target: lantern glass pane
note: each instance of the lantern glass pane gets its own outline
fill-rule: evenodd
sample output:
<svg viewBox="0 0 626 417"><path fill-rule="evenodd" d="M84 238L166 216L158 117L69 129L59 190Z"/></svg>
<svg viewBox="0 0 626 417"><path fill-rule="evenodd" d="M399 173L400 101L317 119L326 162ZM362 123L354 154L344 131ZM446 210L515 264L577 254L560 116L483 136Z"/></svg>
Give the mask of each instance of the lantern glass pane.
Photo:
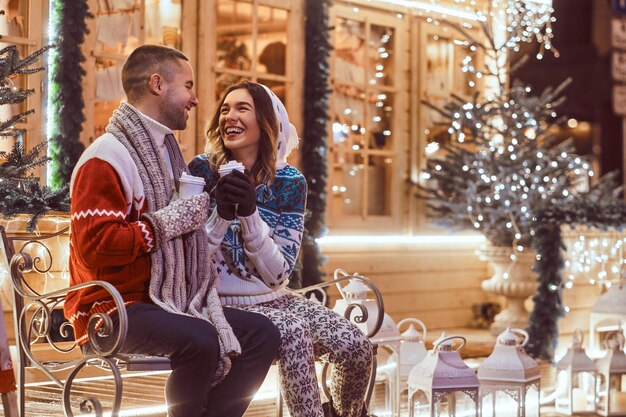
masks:
<svg viewBox="0 0 626 417"><path fill-rule="evenodd" d="M555 407L558 412L566 413L571 414L571 382L569 376L568 370L559 370L557 377L557 386L555 403Z"/></svg>
<svg viewBox="0 0 626 417"><path fill-rule="evenodd" d="M417 390L411 397L411 402L409 403L409 407L412 408L412 412L411 416L418 417L430 417L430 402L425 392L421 390Z"/></svg>
<svg viewBox="0 0 626 417"><path fill-rule="evenodd" d="M495 395L496 399L496 417L518 417L519 405L520 393L519 389L507 389L505 390L500 390L496 391Z"/></svg>
<svg viewBox="0 0 626 417"><path fill-rule="evenodd" d="M460 391L454 391L441 397L433 406L434 410L434 415L437 417L474 417L476 414L476 402L467 394Z"/></svg>
<svg viewBox="0 0 626 417"><path fill-rule="evenodd" d="M540 399L539 384L533 384L527 387L524 401L525 407L525 417L539 417L539 397Z"/></svg>
<svg viewBox="0 0 626 417"><path fill-rule="evenodd" d="M596 408L595 405L595 378L593 374L588 372L579 372L575 373L572 373L572 413L589 412L594 412Z"/></svg>
<svg viewBox="0 0 626 417"><path fill-rule="evenodd" d="M595 374L588 372L570 372L563 370L559 372L557 382L557 395L555 407L558 412L567 414L588 413L595 412L596 408L595 399Z"/></svg>
<svg viewBox="0 0 626 417"><path fill-rule="evenodd" d="M496 409L495 392L491 392L482 398L481 409L481 417L495 417L496 413ZM481 391L483 388L481 385Z"/></svg>
<svg viewBox="0 0 626 417"><path fill-rule="evenodd" d="M605 416L608 411L608 380L604 374L600 374L597 378L597 387L596 389L598 397L597 411Z"/></svg>
<svg viewBox="0 0 626 417"><path fill-rule="evenodd" d="M609 414L615 414L624 415L626 412L626 374L615 374L611 375L609 387L610 391L609 398L610 403Z"/></svg>

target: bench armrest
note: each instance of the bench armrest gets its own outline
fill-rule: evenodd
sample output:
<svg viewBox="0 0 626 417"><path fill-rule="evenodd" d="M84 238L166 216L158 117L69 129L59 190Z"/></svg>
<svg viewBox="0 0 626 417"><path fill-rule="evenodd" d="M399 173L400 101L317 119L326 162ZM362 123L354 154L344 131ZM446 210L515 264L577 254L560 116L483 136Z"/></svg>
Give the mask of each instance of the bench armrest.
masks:
<svg viewBox="0 0 626 417"><path fill-rule="evenodd" d="M332 280L295 290L295 292L303 295L312 292L319 293L322 297L322 304L326 304L327 296L324 289L335 284L341 294L343 294L341 286L342 282L353 280L358 280L368 287L374 294L375 298L377 314L374 326L367 336L369 338L375 337L382 325L385 313L383 299L381 294L377 286L372 280L357 273L353 274L349 274L345 271L341 269L337 269L334 273L334 279ZM365 323L368 319L369 313L366 307L362 304L354 302L350 302L345 310L344 317L349 320L353 321L357 324ZM352 311L357 308L361 314L352 316Z"/></svg>
<svg viewBox="0 0 626 417"><path fill-rule="evenodd" d="M89 347L92 353L100 357L111 357L116 355L125 341L127 333L128 323L125 305L121 295L113 285L104 281L94 281L75 285L55 291L41 294L32 289L24 278L24 273L33 272L44 275L49 269L38 267L45 264L39 256L35 257L26 252L18 252L11 257L10 264L10 273L14 290L23 302L21 307L17 302L15 314L19 314L18 329L20 342L31 344L34 335L35 340L45 338L54 349L60 352L68 352L76 348L76 343L70 348L61 348L49 337L52 326L52 310L62 304L68 293L90 287L101 287L107 292L117 308L119 324L116 334L113 336L113 324L110 316L102 313L92 314L88 320ZM96 341L95 334L100 336L115 337L115 341L109 349L103 349ZM67 337L69 323L65 322L60 329L61 335ZM27 346L23 346L25 352L31 351Z"/></svg>

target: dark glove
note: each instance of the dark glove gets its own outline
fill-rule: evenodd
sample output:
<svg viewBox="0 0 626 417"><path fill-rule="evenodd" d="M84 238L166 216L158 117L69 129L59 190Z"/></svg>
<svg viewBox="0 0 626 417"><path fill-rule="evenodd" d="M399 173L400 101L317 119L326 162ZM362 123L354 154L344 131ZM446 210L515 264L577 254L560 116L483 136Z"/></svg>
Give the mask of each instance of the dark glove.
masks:
<svg viewBox="0 0 626 417"><path fill-rule="evenodd" d="M242 173L238 171L232 171L231 173L221 178L218 181L215 195L217 204L218 214L223 218L227 220L232 220L235 215L235 209L237 215L246 217L254 213L256 209L256 191L253 183L247 173ZM237 209L234 208L238 205Z"/></svg>
<svg viewBox="0 0 626 417"><path fill-rule="evenodd" d="M234 219L236 214L236 205L230 202L229 194L228 193L227 188L229 174L222 177L217 182L214 195L216 200L217 211L220 217L224 219L229 221Z"/></svg>

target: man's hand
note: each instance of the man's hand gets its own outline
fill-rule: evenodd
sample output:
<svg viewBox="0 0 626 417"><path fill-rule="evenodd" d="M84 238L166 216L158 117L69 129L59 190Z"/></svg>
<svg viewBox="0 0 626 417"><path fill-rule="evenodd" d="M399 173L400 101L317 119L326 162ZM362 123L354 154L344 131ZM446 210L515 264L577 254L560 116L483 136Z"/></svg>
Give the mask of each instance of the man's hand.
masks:
<svg viewBox="0 0 626 417"><path fill-rule="evenodd" d="M256 195L255 186L247 174L234 170L230 174L226 175L218 180L215 194L217 205L218 214L225 220L233 220L236 214L246 217L254 213L256 209Z"/></svg>

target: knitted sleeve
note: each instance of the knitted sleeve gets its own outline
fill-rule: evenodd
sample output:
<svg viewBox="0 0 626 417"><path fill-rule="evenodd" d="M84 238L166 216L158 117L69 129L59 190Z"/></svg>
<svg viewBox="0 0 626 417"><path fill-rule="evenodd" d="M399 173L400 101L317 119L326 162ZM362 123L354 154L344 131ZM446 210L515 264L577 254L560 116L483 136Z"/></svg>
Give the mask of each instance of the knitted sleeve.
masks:
<svg viewBox="0 0 626 417"><path fill-rule="evenodd" d="M156 246L159 247L166 241L198 229L204 225L208 217L209 195L203 191L202 193L174 201L167 206L154 212L142 214L142 218L149 222L156 237Z"/></svg>
<svg viewBox="0 0 626 417"><path fill-rule="evenodd" d="M93 268L126 265L132 263L139 257L154 249L154 236L149 224L142 221L128 221L127 217L131 203L126 201L123 186L117 173L110 164L94 157L80 167L74 178L71 195L71 211L72 249L85 265Z"/></svg>
<svg viewBox="0 0 626 417"><path fill-rule="evenodd" d="M287 280L293 269L297 258L301 243L304 224L304 211L306 203L306 182L303 176L299 176L290 180L287 186L280 189L283 194L280 198L285 202L280 208L277 223L271 235L269 226L262 220L257 210L252 215L245 217L239 217L242 227L242 234L244 242L244 250L248 257L254 265L264 282L270 287L278 287Z"/></svg>

